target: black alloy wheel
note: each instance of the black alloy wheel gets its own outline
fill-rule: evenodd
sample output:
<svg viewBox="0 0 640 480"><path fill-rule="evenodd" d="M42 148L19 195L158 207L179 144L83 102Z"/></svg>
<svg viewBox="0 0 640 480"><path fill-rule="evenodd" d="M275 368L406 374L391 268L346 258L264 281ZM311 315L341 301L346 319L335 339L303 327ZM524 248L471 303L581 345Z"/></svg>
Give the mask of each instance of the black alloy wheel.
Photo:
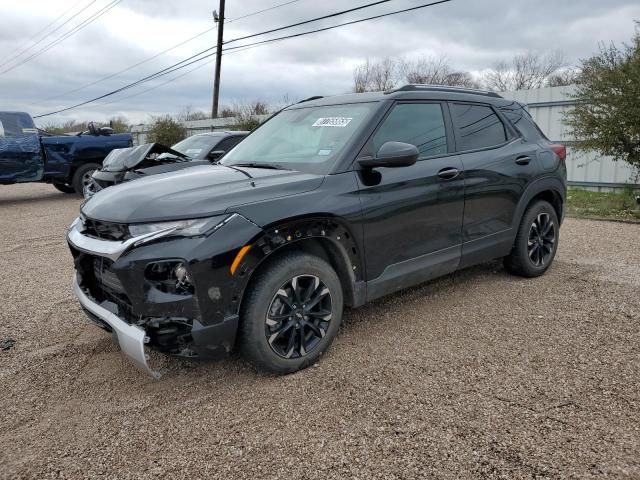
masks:
<svg viewBox="0 0 640 480"><path fill-rule="evenodd" d="M533 222L529 230L528 247L528 257L535 267L543 267L551 257L554 250L556 238L556 231L554 223L549 214L544 212L539 214Z"/></svg>
<svg viewBox="0 0 640 480"><path fill-rule="evenodd" d="M295 372L317 363L330 346L340 327L344 304L344 294L338 274L327 261L314 255L299 251L291 251L275 256L259 269L247 288L247 293L241 304L238 346L243 355L262 371L279 374L287 374Z"/></svg>
<svg viewBox="0 0 640 480"><path fill-rule="evenodd" d="M269 344L273 351L279 356L286 359L293 359L303 357L313 352L327 333L332 316L332 299L330 289L315 275L298 275L289 280L280 287L272 300L267 312L265 326L265 333Z"/></svg>
<svg viewBox="0 0 640 480"><path fill-rule="evenodd" d="M519 226L511 252L504 259L505 268L513 274L530 278L539 276L545 273L553 263L558 247L560 235L560 225L558 214L555 209L549 202L542 200L537 200L530 205L524 213Z"/></svg>

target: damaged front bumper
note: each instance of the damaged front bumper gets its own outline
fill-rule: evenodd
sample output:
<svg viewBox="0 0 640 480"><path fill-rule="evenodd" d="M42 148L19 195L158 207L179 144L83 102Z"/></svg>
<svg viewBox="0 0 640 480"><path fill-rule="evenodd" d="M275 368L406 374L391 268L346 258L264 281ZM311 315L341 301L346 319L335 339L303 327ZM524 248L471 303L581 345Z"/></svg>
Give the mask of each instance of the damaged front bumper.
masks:
<svg viewBox="0 0 640 480"><path fill-rule="evenodd" d="M148 365L148 358L144 348L146 339L148 341L145 331L140 327L133 325L127 323L116 315L94 301L83 291L78 282L76 276L73 281L73 288L75 294L83 308L89 313L105 324L115 333L119 345L121 349L134 363L140 369L157 379L161 377L160 373L152 370Z"/></svg>
<svg viewBox="0 0 640 480"><path fill-rule="evenodd" d="M68 231L67 240L75 263L74 291L89 318L104 329L114 332L123 351L141 369L157 378L159 374L148 367L145 348L176 356L206 359L219 358L233 350L238 323L239 301L248 279L241 265L237 276L232 274L230 267L240 248L261 232L260 228L240 215L232 215L221 229L225 234L214 233L209 236L189 237L171 236L171 228L131 238L112 239L121 234L125 226L86 220L74 222ZM187 273L188 287L165 277L179 267Z"/></svg>

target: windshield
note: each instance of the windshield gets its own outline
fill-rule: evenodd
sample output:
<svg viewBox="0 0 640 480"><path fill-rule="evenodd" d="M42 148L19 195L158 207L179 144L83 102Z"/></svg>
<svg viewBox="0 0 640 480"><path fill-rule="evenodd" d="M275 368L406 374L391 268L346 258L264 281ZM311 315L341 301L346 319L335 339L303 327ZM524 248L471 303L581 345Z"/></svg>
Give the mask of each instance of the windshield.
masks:
<svg viewBox="0 0 640 480"><path fill-rule="evenodd" d="M375 102L332 106L313 107L283 111L260 127L225 156L221 163L228 166L261 165L313 173L327 173L336 160L337 156L350 138L363 127L376 107Z"/></svg>
<svg viewBox="0 0 640 480"><path fill-rule="evenodd" d="M220 141L223 137L223 135L195 135L183 140L170 148L184 154L193 159L205 159L209 153Z"/></svg>

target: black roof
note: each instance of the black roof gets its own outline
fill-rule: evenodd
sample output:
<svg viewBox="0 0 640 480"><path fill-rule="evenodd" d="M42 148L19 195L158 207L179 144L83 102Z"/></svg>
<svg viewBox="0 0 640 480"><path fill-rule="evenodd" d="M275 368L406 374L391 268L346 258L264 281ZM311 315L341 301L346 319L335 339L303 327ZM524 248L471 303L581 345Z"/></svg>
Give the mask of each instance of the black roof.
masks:
<svg viewBox="0 0 640 480"><path fill-rule="evenodd" d="M513 102L504 99L497 93L481 90L447 86L410 84L384 92L373 92L348 94L325 97L313 97L288 108L303 108L311 106L335 105L352 103L379 102L387 100L409 99L416 100L434 100L473 101L494 104L498 106Z"/></svg>

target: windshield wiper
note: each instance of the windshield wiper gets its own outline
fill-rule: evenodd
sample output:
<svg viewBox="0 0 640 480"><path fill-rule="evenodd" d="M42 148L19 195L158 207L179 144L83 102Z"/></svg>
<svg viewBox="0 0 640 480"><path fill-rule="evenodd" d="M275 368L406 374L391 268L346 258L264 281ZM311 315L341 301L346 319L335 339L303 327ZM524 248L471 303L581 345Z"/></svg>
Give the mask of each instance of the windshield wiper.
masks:
<svg viewBox="0 0 640 480"><path fill-rule="evenodd" d="M266 169L281 170L291 170L279 164L275 164L259 163L251 162L253 163L243 163L233 164L234 167L260 168ZM226 166L231 166L230 164Z"/></svg>
<svg viewBox="0 0 640 480"><path fill-rule="evenodd" d="M253 178L249 173L234 166L228 165L224 165L225 166L241 173L251 179ZM214 164L219 165L223 165L217 162Z"/></svg>

